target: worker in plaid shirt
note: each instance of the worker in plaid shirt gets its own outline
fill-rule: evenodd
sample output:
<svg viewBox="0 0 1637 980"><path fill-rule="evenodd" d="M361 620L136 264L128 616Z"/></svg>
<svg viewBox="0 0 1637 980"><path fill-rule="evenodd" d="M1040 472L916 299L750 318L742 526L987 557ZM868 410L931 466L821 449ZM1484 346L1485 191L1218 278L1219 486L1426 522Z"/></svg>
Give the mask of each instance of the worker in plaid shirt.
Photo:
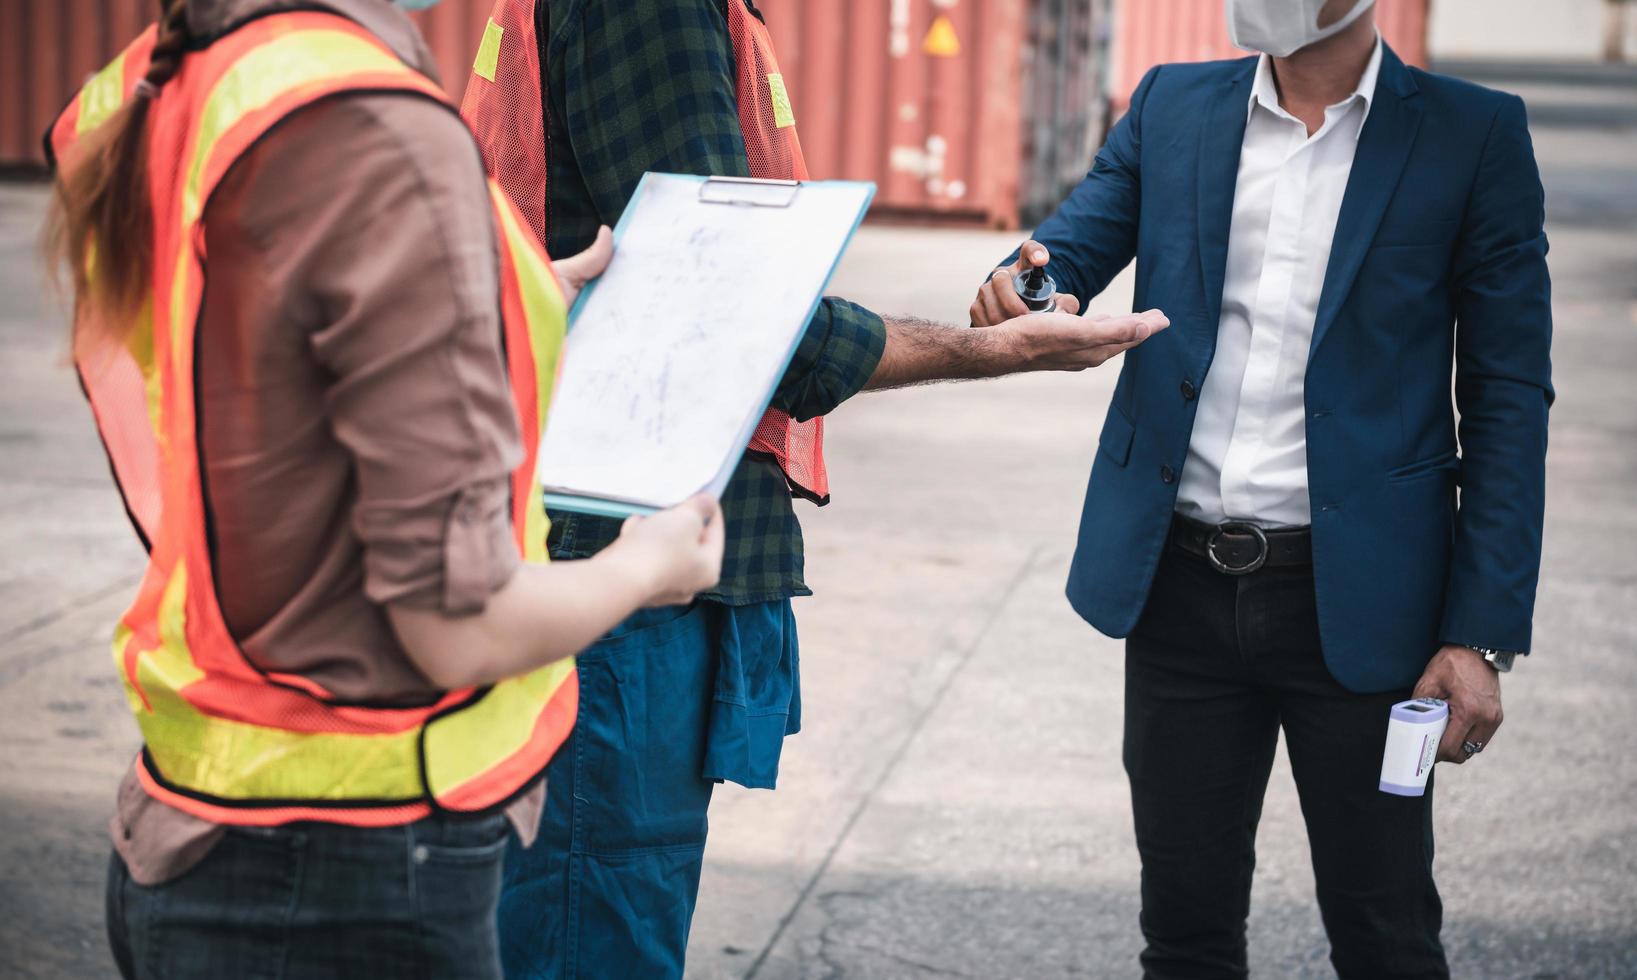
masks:
<svg viewBox="0 0 1637 980"><path fill-rule="evenodd" d="M725 779L754 789L774 787L783 738L800 728L798 645L791 598L811 594L803 577L803 540L785 475L771 458L752 452L742 459L722 498L728 540L721 582L694 605L641 611L579 657L580 711L576 731L547 770L547 805L536 844L509 854L500 907L501 943L508 977L680 977L700 875L712 787ZM730 16L762 16L747 0L532 0L532 23L513 20L488 57L518 57L511 36L532 34L541 69L545 146L517 146L517 153L545 154L545 244L551 256L568 256L602 243L646 171L750 176L736 92L736 52ZM1166 325L1159 313L1100 319L1077 318L1071 296L1063 313L1037 314L981 331L879 315L833 296L822 301L773 397L773 406L800 420L823 416L860 390L1034 370L1077 370L1100 363ZM611 519L553 512L552 557L585 559L618 537L621 524ZM481 112L518 131L539 131L540 120L506 119L520 101L473 76ZM486 148L490 170L503 174L520 166ZM517 0L501 0L494 17L518 17ZM526 212L538 204L512 188ZM473 117L474 91L468 90L465 112Z"/></svg>

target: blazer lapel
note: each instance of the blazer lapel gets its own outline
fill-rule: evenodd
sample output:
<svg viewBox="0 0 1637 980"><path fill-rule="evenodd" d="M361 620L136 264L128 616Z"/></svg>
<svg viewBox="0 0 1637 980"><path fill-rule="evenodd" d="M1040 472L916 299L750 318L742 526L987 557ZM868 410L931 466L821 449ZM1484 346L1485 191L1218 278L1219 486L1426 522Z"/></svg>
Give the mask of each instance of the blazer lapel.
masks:
<svg viewBox="0 0 1637 980"><path fill-rule="evenodd" d="M1220 311L1237 173L1248 113L1248 103L1257 63L1256 59L1247 59L1238 75L1215 92L1202 115L1197 184L1198 246L1207 316L1201 330L1206 352L1214 343Z"/></svg>
<svg viewBox="0 0 1637 980"><path fill-rule="evenodd" d="M1374 100L1360 137L1342 203L1317 310L1309 357L1317 351L1352 287L1385 210L1397 186L1423 117L1413 77L1389 47L1384 52Z"/></svg>

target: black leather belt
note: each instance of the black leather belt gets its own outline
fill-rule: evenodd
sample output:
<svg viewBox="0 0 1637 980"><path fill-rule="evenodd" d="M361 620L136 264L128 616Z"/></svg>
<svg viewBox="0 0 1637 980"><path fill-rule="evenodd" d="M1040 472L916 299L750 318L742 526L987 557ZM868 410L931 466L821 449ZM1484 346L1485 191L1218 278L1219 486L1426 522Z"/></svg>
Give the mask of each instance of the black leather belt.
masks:
<svg viewBox="0 0 1637 980"><path fill-rule="evenodd" d="M1246 522L1228 522L1220 525L1201 522L1179 514L1174 516L1170 538L1172 545L1184 551L1206 559L1219 572L1229 575L1246 575L1263 568L1311 566L1312 560L1310 528L1267 530Z"/></svg>

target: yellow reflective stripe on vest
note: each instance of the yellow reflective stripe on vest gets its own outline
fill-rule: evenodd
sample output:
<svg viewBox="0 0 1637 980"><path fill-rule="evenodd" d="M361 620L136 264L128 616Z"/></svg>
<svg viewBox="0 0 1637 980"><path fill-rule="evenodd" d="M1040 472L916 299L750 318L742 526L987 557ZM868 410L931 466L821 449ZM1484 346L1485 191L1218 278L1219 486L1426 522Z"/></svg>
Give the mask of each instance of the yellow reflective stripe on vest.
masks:
<svg viewBox="0 0 1637 980"><path fill-rule="evenodd" d="M392 801L418 798L421 794L419 729L377 735L297 732L204 715L181 695L184 688L206 677L195 662L186 638L185 612L188 581L185 566L179 564L166 586L159 615L159 646L138 653L135 679L142 693L128 687L128 698L159 773L168 781L194 792L230 800L341 800ZM431 722L424 728L427 785L438 798L481 776L528 744L545 707L576 669L570 657L496 685L476 703ZM114 657L123 666L126 644L132 640L128 627L116 631Z"/></svg>
<svg viewBox="0 0 1637 980"><path fill-rule="evenodd" d="M435 798L446 798L464 784L485 775L495 761L512 756L529 744L546 705L575 671L574 659L566 658L519 677L497 683L479 702L428 723L425 730L426 781ZM535 374L538 419L543 426L549 406L566 324L566 303L553 274L539 253L532 237L519 226L515 210L492 179L489 186L496 203L500 235L510 254L527 326ZM531 482L524 532L525 558L532 561L546 560L544 544L548 528L539 485Z"/></svg>
<svg viewBox="0 0 1637 980"><path fill-rule="evenodd" d="M78 113L75 123L75 134L80 137L101 125L123 105L126 95L124 83L126 52L122 53L91 77L81 90L78 97Z"/></svg>
<svg viewBox="0 0 1637 980"><path fill-rule="evenodd" d="M540 430L544 428L556 379L557 365L566 328L566 303L556 279L541 257L531 235L519 226L514 208L497 183L492 178L489 183L491 195L495 198L500 233L510 252L528 330L536 381L536 416ZM525 505L523 548L525 560L535 564L548 560L547 546L550 524L544 506L543 489L531 473L531 489Z"/></svg>
<svg viewBox="0 0 1637 980"><path fill-rule="evenodd" d="M499 199L496 210L499 215L502 235L510 249L529 331L536 373L537 415L542 428L547 417L556 376L557 363L566 327L566 303L554 276L539 254L531 236L519 227L513 207L503 196L503 192L491 181L491 193Z"/></svg>
<svg viewBox="0 0 1637 980"><path fill-rule="evenodd" d="M417 729L377 735L296 732L205 715L182 696L182 689L206 677L195 661L187 641L185 615L188 580L185 566L179 563L163 594L159 618L159 646L138 654L135 679L141 694L127 685L127 695L156 767L165 780L193 791L230 800L405 800L421 797ZM115 656L123 675L125 647L132 639L129 629L122 626L115 634Z"/></svg>
<svg viewBox="0 0 1637 980"><path fill-rule="evenodd" d="M182 197L182 242L190 242L193 228L201 218L204 174L219 141L236 123L293 90L336 77L361 73L391 72L421 78L395 56L377 44L356 35L332 29L304 29L280 35L242 54L218 80L204 99L196 124L193 155L188 163ZM191 246L185 245L177 253L170 300L172 349L176 354L174 368L179 371L184 332L192 328L187 301Z"/></svg>
<svg viewBox="0 0 1637 980"><path fill-rule="evenodd" d="M524 561L533 564L543 564L549 561L548 541L551 525L544 506L544 490L538 480L531 479L529 498L525 504L522 550Z"/></svg>
<svg viewBox="0 0 1637 980"><path fill-rule="evenodd" d="M242 54L215 84L203 102L196 124L196 145L183 190L183 225L190 226L198 220L203 203L200 199L202 178L218 139L238 121L295 89L335 77L368 72L393 72L418 77L394 55L376 43L338 30L308 29L283 34Z"/></svg>
<svg viewBox="0 0 1637 980"><path fill-rule="evenodd" d="M144 302L126 342L126 347L141 372L148 415L151 427L158 445L163 447L166 442L162 411L163 394L162 381L156 367L154 343L154 312L152 299L150 295Z"/></svg>
<svg viewBox="0 0 1637 980"><path fill-rule="evenodd" d="M444 798L470 780L484 776L498 762L519 752L528 744L548 702L575 671L575 661L567 657L522 676L497 683L480 701L459 711L434 720L425 727L426 779L434 798Z"/></svg>

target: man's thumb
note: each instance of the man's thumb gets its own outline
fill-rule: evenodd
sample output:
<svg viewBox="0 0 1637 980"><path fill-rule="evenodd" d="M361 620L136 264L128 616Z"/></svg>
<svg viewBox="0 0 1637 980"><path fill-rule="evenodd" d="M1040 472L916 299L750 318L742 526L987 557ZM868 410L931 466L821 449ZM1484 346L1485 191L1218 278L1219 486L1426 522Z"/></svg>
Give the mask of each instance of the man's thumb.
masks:
<svg viewBox="0 0 1637 980"><path fill-rule="evenodd" d="M601 226L593 243L583 251L556 263L559 274L572 286L577 288L601 274L607 267L613 256L613 238L611 230L606 226Z"/></svg>
<svg viewBox="0 0 1637 980"><path fill-rule="evenodd" d="M1044 246L1031 239L1027 241L1020 247L1018 257L1013 266L1015 272L1022 272L1032 268L1044 266L1049 263L1049 252Z"/></svg>

